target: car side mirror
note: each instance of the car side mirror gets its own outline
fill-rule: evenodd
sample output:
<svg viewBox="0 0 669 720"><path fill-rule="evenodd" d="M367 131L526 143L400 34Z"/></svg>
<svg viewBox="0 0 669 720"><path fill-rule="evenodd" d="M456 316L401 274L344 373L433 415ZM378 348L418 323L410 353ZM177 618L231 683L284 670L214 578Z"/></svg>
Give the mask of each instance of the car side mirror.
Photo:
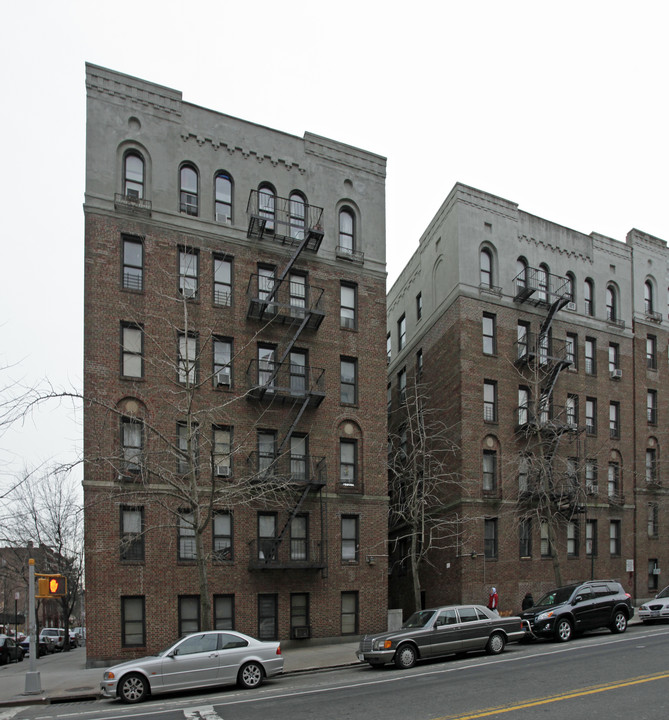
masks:
<svg viewBox="0 0 669 720"><path fill-rule="evenodd" d="M584 598L580 595L579 595L572 601L572 605L574 605L582 601L583 599Z"/></svg>

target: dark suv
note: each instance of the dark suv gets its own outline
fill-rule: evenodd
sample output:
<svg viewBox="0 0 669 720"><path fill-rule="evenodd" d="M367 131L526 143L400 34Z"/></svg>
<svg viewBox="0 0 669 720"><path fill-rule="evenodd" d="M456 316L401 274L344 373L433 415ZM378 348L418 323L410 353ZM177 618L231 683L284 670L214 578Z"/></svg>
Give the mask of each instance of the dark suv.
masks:
<svg viewBox="0 0 669 720"><path fill-rule="evenodd" d="M521 613L521 618L528 621L534 636L551 637L560 642L565 642L571 639L574 633L607 626L613 633L621 633L626 630L628 621L634 614L631 597L618 582L609 580L599 580L580 583L558 588L544 595L537 604Z"/></svg>

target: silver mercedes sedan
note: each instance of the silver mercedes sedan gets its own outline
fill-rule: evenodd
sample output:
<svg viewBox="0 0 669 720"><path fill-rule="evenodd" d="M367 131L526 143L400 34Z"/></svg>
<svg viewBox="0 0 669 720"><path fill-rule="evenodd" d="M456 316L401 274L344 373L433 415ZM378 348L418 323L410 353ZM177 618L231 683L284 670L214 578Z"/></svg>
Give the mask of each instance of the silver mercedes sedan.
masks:
<svg viewBox="0 0 669 720"><path fill-rule="evenodd" d="M109 668L104 674L101 686L103 697L117 697L127 703L137 703L152 694L236 683L243 688L254 688L260 686L265 678L282 673L284 662L279 642L263 642L235 631L209 631L190 634L156 655L126 662Z"/></svg>

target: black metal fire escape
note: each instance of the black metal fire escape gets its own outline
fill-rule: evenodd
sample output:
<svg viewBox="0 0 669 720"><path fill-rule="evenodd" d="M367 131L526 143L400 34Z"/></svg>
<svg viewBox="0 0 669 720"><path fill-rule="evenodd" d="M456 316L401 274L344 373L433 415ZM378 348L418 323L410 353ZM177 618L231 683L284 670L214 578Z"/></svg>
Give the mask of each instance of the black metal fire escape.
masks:
<svg viewBox="0 0 669 720"><path fill-rule="evenodd" d="M248 221L247 237L292 248L293 252L278 274L269 276L258 273L251 276L247 292L248 304L247 317L273 327L284 325L289 331L287 342L277 360L257 359L251 362L247 371L248 396L250 400L284 405L290 426L281 432L281 438L277 445L275 458L262 471L265 475L287 479L298 488L297 499L280 531L251 557L251 568L256 569L278 569L297 568L326 570L325 555L325 528L324 507L321 490L326 484L326 460L309 455L298 463L300 470L296 473L289 449L291 438L308 408L318 407L324 398L324 370L310 366L294 367L289 359L295 345L304 332L318 330L324 317L322 306L323 290L304 283L296 286L291 279L291 270L303 252L317 253L324 235L321 224L322 208L252 191L247 205ZM289 528L309 495L319 491L321 516L321 541L302 561L282 559L281 546Z"/></svg>

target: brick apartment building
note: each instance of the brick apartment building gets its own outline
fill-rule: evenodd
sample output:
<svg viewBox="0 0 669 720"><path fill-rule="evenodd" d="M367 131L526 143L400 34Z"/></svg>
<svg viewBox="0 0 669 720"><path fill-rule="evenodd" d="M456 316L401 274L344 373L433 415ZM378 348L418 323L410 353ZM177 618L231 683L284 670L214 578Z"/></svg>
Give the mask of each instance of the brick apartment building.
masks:
<svg viewBox="0 0 669 720"><path fill-rule="evenodd" d="M86 66L87 136L85 215L85 258L84 441L86 464L84 480L88 663L93 664L155 652L181 633L205 627L233 628L265 639L302 640L361 633L384 625L387 606L387 474L383 467L386 443L385 374L385 158L307 132L302 139L184 102L180 92L90 64Z"/></svg>
<svg viewBox="0 0 669 720"><path fill-rule="evenodd" d="M593 577L618 579L637 601L651 596L667 582L661 580L669 564L666 454L669 450L668 339L667 297L669 257L666 242L632 229L624 243L595 233L585 235L519 210L515 203L457 183L421 238L419 247L387 296L388 407L391 432L406 423L406 395L418 380L426 406L443 414L456 452L449 455L453 482L443 486L443 511L456 521L458 531L449 544L434 550L420 580L424 603L485 602L491 585L499 588L501 610L517 610L527 590L537 596L554 585ZM390 607L410 606L404 527L392 529Z"/></svg>

